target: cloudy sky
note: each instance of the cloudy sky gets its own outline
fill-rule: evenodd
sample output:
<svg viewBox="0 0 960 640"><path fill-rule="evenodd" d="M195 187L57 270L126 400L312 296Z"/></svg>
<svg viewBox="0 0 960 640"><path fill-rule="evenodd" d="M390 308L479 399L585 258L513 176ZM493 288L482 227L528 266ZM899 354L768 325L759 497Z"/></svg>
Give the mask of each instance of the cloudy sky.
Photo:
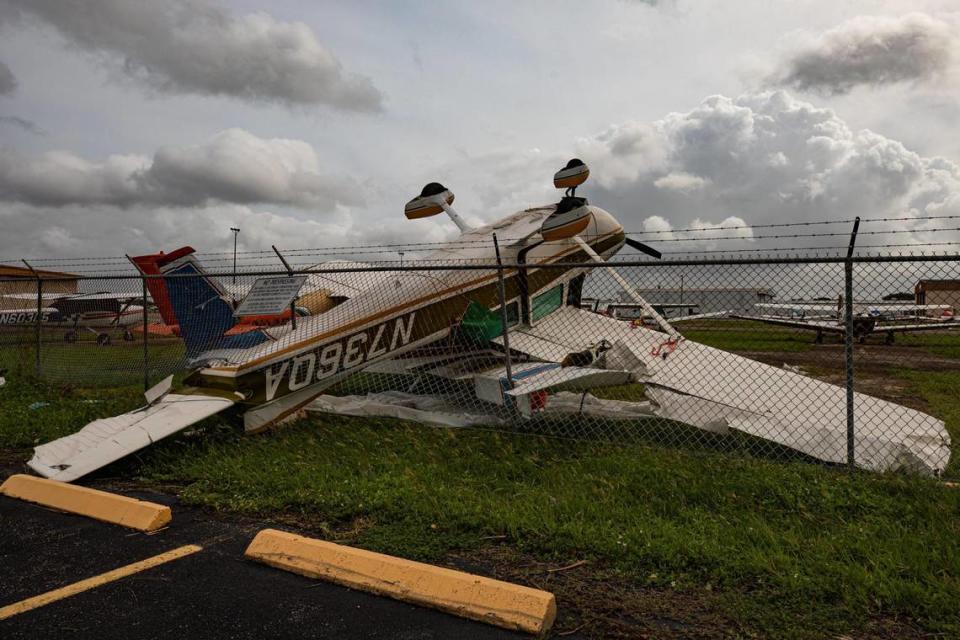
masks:
<svg viewBox="0 0 960 640"><path fill-rule="evenodd" d="M412 3L216 0L0 0L0 257L101 256L169 249L187 243L209 252L232 247L230 226L240 226L242 250L434 241L452 236L453 226L440 219L405 222L401 207L426 181L439 180L456 192L458 211L472 221L489 221L523 207L554 201L551 174L575 154L593 168L585 195L617 216L628 229L675 242L669 248L727 248L733 244L684 242L682 229L873 217L913 218L870 227L909 231L896 239L921 245L958 238L955 232L928 231L960 223L928 218L960 214L960 12L955 1L671 0L424 2ZM808 245L811 239L779 239L774 246ZM763 236L762 229L730 232L747 236Z"/></svg>

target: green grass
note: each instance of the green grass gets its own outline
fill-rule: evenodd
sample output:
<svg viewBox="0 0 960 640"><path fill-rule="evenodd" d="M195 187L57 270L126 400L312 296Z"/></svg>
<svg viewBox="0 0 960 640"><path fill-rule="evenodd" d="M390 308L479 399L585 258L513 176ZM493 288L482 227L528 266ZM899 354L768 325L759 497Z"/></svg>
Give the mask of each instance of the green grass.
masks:
<svg viewBox="0 0 960 640"><path fill-rule="evenodd" d="M76 385L110 387L135 383L142 380L144 367L143 346L138 342L126 343L117 339L113 344L101 347L88 340L73 344L68 344L61 341L47 341L41 345L40 374L43 379ZM184 350L180 341L158 340L148 345L148 361L152 381L179 370L183 366ZM36 352L32 342L28 341L20 344L0 344L0 368L8 368L15 374L21 376L35 374Z"/></svg>
<svg viewBox="0 0 960 640"><path fill-rule="evenodd" d="M643 384L639 383L628 383L630 384L617 385L593 389L591 392L595 397L606 399L635 402L647 401Z"/></svg>
<svg viewBox="0 0 960 640"><path fill-rule="evenodd" d="M98 388L87 388L64 384L35 383L14 372L9 378L7 384L0 388L0 447L9 449L31 447L74 432L87 423L97 418L115 415L135 408L143 403L142 387Z"/></svg>
<svg viewBox="0 0 960 640"><path fill-rule="evenodd" d="M921 478L846 472L803 463L786 464L745 457L638 446L607 446L470 430L448 430L364 419L314 419L263 437L242 438L225 431L203 441L170 443L154 452L140 472L149 482L184 482L183 500L215 508L261 515L280 512L302 516L328 531L364 523L354 543L377 550L430 561L452 550L477 547L484 536L506 535L513 545L540 558L562 561L585 558L605 562L630 580L655 586L694 591L708 584L721 593L743 624L766 636L825 637L855 629L873 615L907 616L932 631L960 634L960 618L955 605L960 595L960 492Z"/></svg>
<svg viewBox="0 0 960 640"><path fill-rule="evenodd" d="M947 358L960 359L960 331L953 330L953 332L937 333L927 333L901 334L896 337L896 344L905 347L921 347L931 354Z"/></svg>
<svg viewBox="0 0 960 640"><path fill-rule="evenodd" d="M813 346L814 333L790 328L776 327L757 322L734 320L713 320L709 321L698 321L687 326L679 326L681 333L688 339L713 347L730 351L775 351L802 352L810 350Z"/></svg>

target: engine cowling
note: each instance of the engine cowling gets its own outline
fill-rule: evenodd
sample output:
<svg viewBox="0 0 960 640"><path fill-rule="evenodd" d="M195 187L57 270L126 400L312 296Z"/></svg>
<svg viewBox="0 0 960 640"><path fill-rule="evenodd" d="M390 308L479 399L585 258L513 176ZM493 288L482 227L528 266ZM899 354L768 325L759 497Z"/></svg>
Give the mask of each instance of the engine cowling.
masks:
<svg viewBox="0 0 960 640"><path fill-rule="evenodd" d="M586 229L590 221L591 214L585 198L571 197L567 196L557 205L557 209L546 218L541 225L541 235L545 241L559 240L573 237Z"/></svg>
<svg viewBox="0 0 960 640"><path fill-rule="evenodd" d="M410 200L405 206L405 216L409 219L418 219L436 215L444 211L443 204L450 205L454 202L454 193L439 183L434 182L426 185L420 195Z"/></svg>
<svg viewBox="0 0 960 640"><path fill-rule="evenodd" d="M586 181L590 174L588 166L581 159L575 158L569 161L566 166L554 174L554 186L559 189L563 189L574 188L582 184Z"/></svg>

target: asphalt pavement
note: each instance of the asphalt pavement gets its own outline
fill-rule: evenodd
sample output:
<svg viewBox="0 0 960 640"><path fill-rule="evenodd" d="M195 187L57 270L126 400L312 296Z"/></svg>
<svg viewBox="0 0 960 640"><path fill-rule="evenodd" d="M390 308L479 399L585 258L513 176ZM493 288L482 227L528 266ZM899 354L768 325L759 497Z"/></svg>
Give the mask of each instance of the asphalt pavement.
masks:
<svg viewBox="0 0 960 640"><path fill-rule="evenodd" d="M107 583L0 621L0 636L3 640L48 638L145 640L156 638L250 639L279 638L396 639L491 639L526 638L530 637L431 610L321 582L245 560L242 553L261 525L218 519L203 511L178 504L168 495L136 492L125 494L173 506L172 525L154 534L141 533L0 496L0 608L185 545L200 545L202 551Z"/></svg>

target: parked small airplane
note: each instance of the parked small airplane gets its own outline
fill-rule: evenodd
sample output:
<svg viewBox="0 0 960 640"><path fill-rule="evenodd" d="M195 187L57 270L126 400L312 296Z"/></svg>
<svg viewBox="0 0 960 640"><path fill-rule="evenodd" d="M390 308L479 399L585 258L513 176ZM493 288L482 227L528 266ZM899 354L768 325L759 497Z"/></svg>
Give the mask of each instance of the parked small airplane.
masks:
<svg viewBox="0 0 960 640"><path fill-rule="evenodd" d="M40 324L42 328L67 328L63 339L70 344L79 340L79 330L86 330L96 335L97 344L103 346L111 343L110 329L122 329L123 340L130 341L134 339L131 328L142 323L144 307L140 295L132 296L119 293L97 292L70 294L42 294L43 306L40 310ZM38 310L34 307L0 310L0 325L7 326L30 327L36 326ZM35 302L38 294L30 293L4 294L4 298Z"/></svg>
<svg viewBox="0 0 960 640"><path fill-rule="evenodd" d="M389 272L325 269L310 276L341 284L340 299L324 311L283 324L228 335L236 323L233 304L189 250L157 265L169 304L187 348L190 371L178 393L171 390L171 377L147 391L145 407L119 416L94 421L76 433L37 447L29 464L38 474L69 482L216 413L229 410L241 416L247 431L257 432L286 419L339 382L358 372L408 375L424 389L457 388L473 397L473 401L523 420L537 417L557 393L640 381L656 416L679 429L682 423L716 433L742 432L834 463L847 461L846 392L840 387L687 340L605 261L627 245L659 259L660 253L628 237L614 216L576 196L576 188L590 175L585 164L575 159L554 176L554 186L568 190L558 204L526 209L483 227L471 228L453 209L454 194L438 183L429 184L404 207L408 220L446 212L462 234L424 258L429 267ZM871 469L909 469L932 474L945 468L950 456L950 438L941 419L886 401L855 393L857 465ZM585 278L595 268L604 269L658 326L654 329L579 309Z"/></svg>
<svg viewBox="0 0 960 640"><path fill-rule="evenodd" d="M580 301L579 308L592 311L619 320L631 321L635 326L657 326L656 319L648 315L643 306L635 303L624 303L585 298ZM657 313L672 324L694 320L724 317L730 314L729 310L698 313L699 304L649 302L649 306L653 308Z"/></svg>
<svg viewBox="0 0 960 640"><path fill-rule="evenodd" d="M885 333L885 344L894 344L896 333L906 333L952 329L960 327L960 322L954 317L954 309L948 305L922 305L900 302L885 302L855 301L853 305L853 336L861 344L873 333ZM798 301L782 303L761 303L754 305L759 314L736 314L732 317L816 332L815 341L818 345L823 342L825 334L830 333L843 337L846 332L844 300L842 294L835 305L825 304L821 301Z"/></svg>

